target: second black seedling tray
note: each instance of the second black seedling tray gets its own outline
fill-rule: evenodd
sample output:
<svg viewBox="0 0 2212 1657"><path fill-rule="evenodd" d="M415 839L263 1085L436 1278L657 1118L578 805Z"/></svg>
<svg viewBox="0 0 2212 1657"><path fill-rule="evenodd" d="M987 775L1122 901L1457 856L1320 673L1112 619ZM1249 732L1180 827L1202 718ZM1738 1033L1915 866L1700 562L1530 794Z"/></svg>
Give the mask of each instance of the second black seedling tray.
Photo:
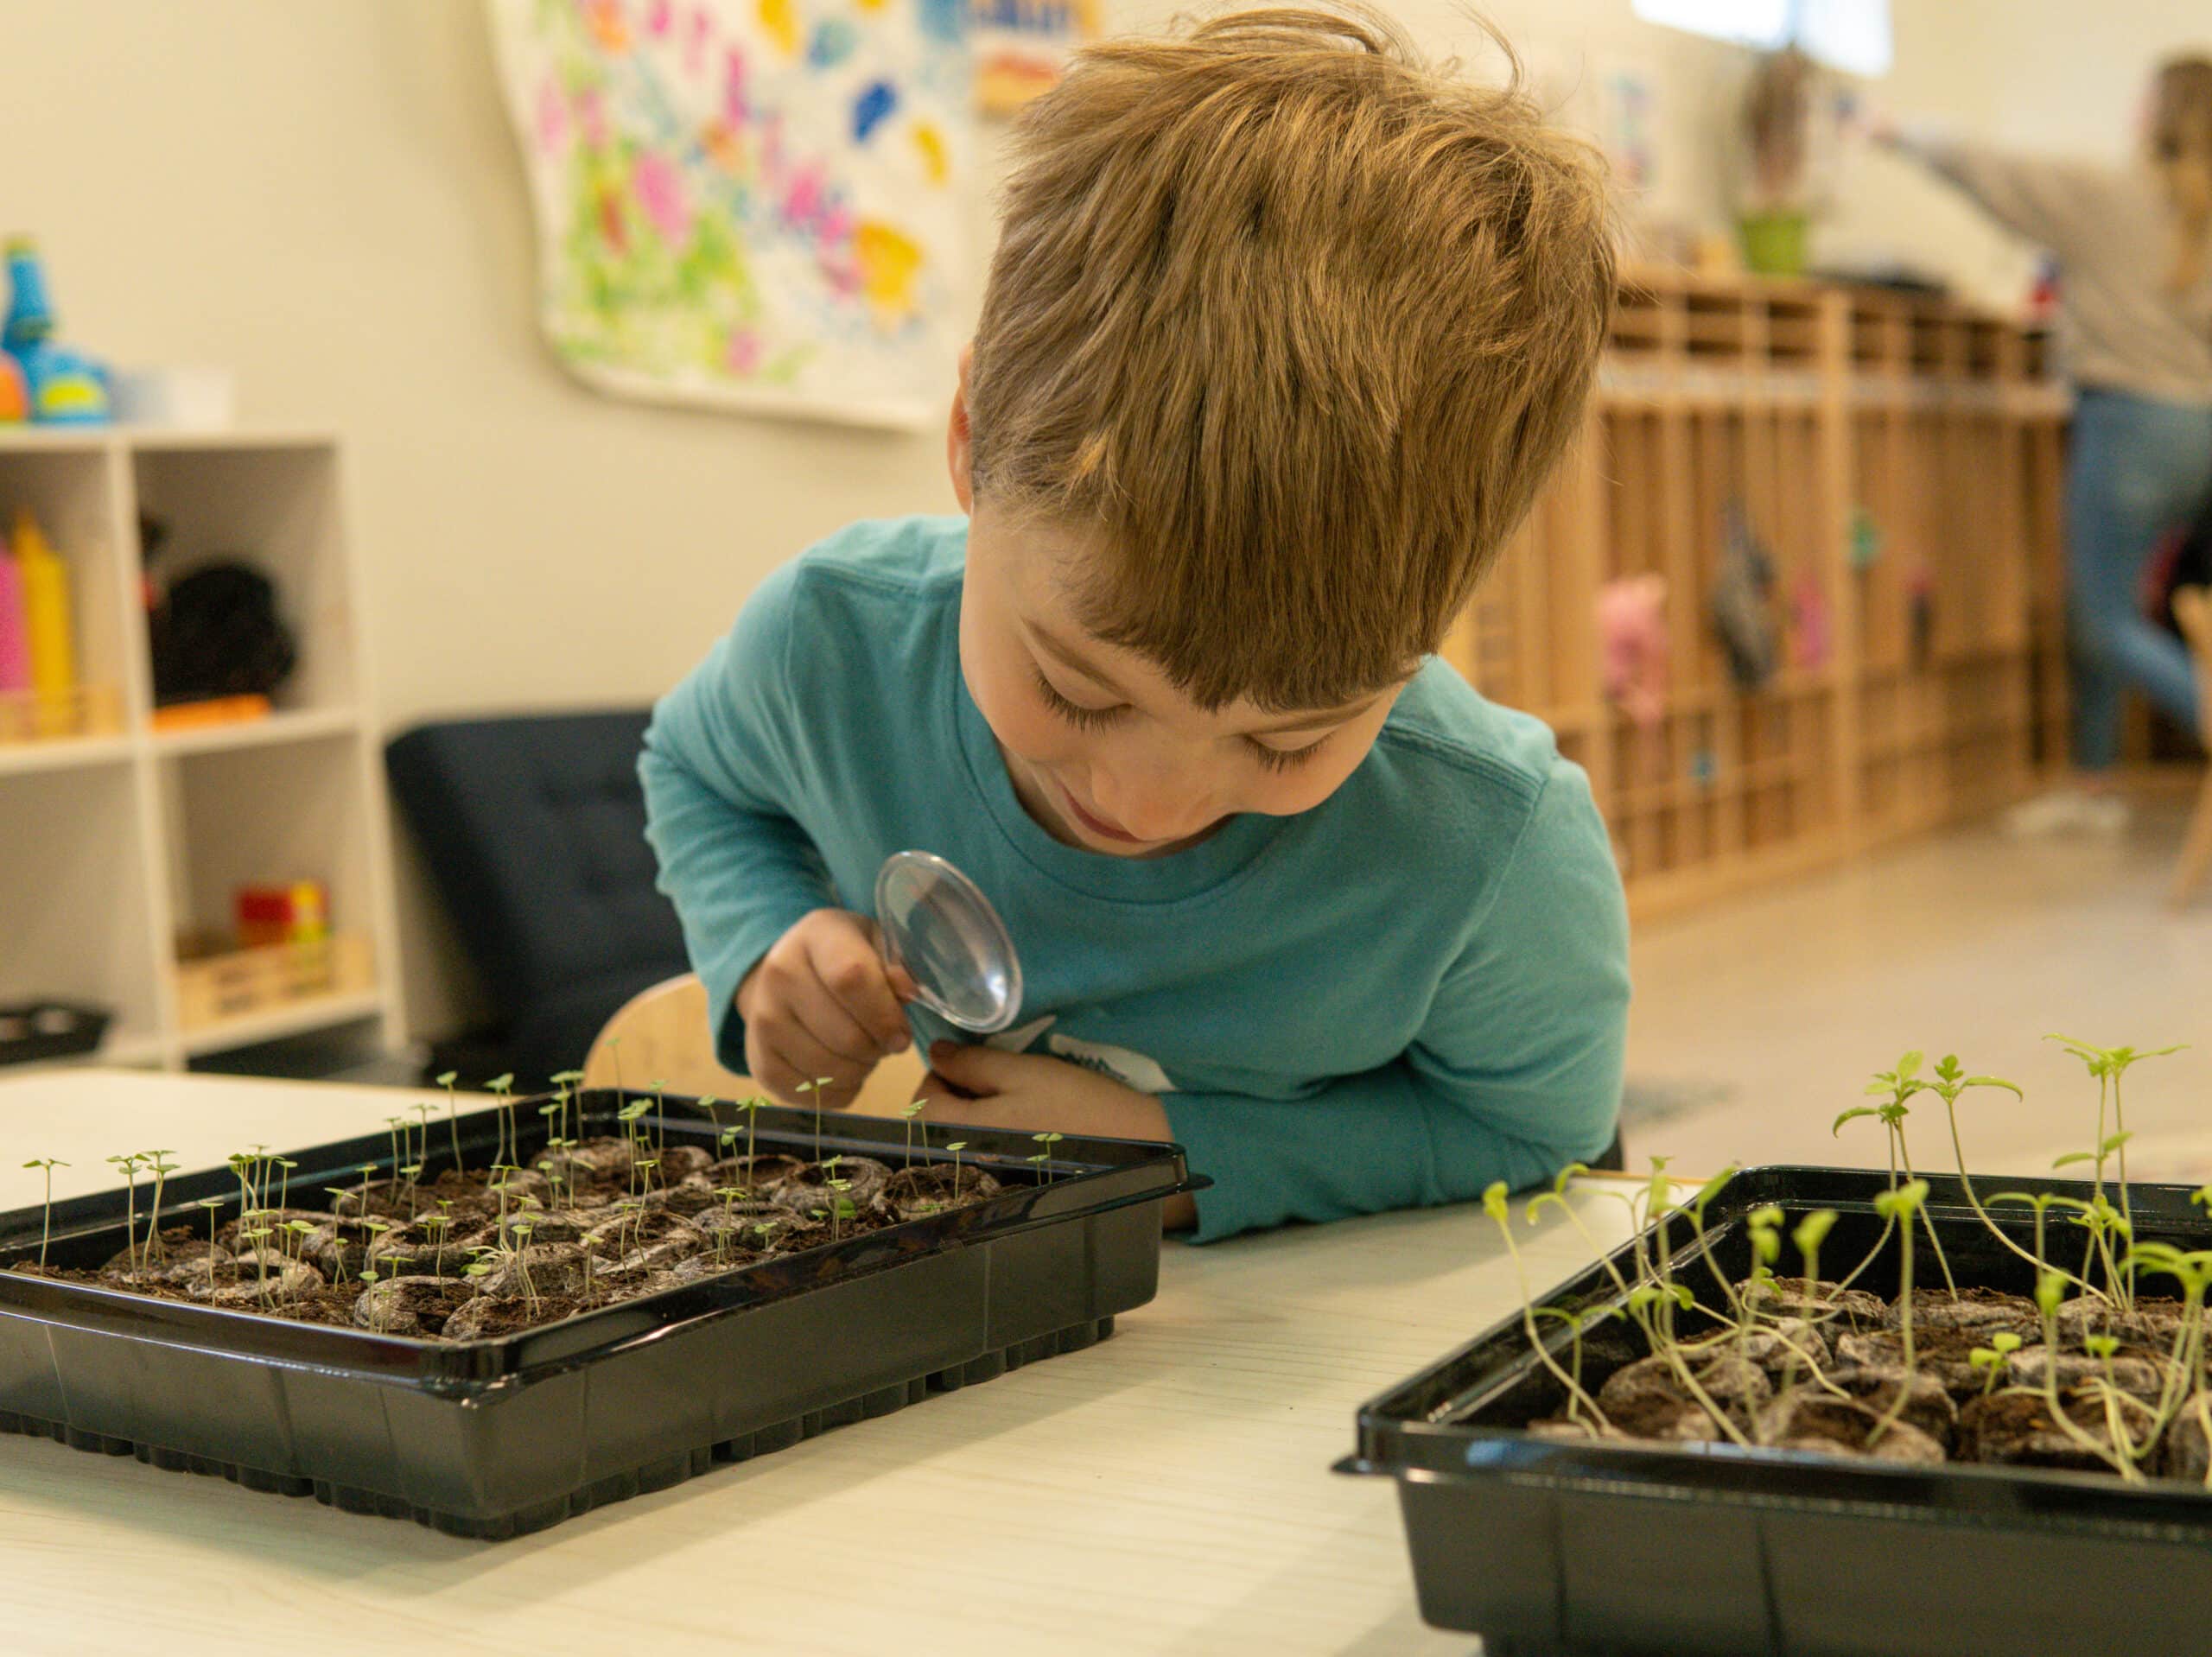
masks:
<svg viewBox="0 0 2212 1657"><path fill-rule="evenodd" d="M1560 1406L1563 1393L1536 1361L1518 1311L1469 1344L1360 1408L1356 1452L1338 1470L1395 1476L1422 1613L1431 1624L1481 1635L1490 1657L1885 1654L1888 1657L1978 1652L2036 1657L2124 1651L2171 1656L2212 1652L2212 1492L2171 1481L2130 1486L2110 1476L1963 1464L1916 1467L1732 1444L1624 1444L1535 1438L1522 1429ZM1780 1204L1790 1223L1822 1207L1841 1216L1821 1250L1822 1262L1857 1262L1881 1232L1872 1201L1889 1184L1884 1174L1840 1168L1766 1167L1738 1174L1706 1210L1719 1268L1740 1281L1751 1266L1745 1217L1763 1203ZM1956 1178L1929 1176L1928 1207L1958 1283L2027 1293L2033 1269L1996 1243L1969 1208ZM2130 1186L2137 1236L2212 1248L2212 1225L2180 1186ZM1584 1351L1588 1384L1643 1351L1631 1328L1617 1319L1598 1325ZM1670 1228L1675 1275L1710 1305L1723 1298L1679 1219ZM1596 1265L1536 1303L1582 1310L1619 1297ZM2091 1194L2088 1183L1977 1176L1976 1190ZM1898 1289L1894 1240L1857 1286L1889 1297ZM2033 1231L2009 1209L1993 1211L2024 1246ZM1631 1248L1611 1257L1631 1284L1637 1277ZM1923 1249L1918 1283L1927 1288L1933 1270ZM1563 1361L1567 1331L1547 1329Z"/></svg>
<svg viewBox="0 0 2212 1657"><path fill-rule="evenodd" d="M1096 1341L1156 1292L1162 1202L1195 1184L1176 1146L1068 1139L1055 1146L1051 1178L1029 1164L1027 1138L967 1128L963 1162L988 1168L1006 1188L992 1199L767 1260L501 1338L446 1343L300 1323L0 1270L0 1430L27 1433L359 1511L412 1519L455 1534L498 1540L753 1456ZM54 1205L51 1263L95 1267L123 1249L126 1199L120 1190ZM365 1163L390 1172L389 1140L381 1134L294 1151L293 1192L358 1184ZM820 1151L904 1160L905 1124L832 1114ZM237 1182L219 1169L167 1182L163 1222L206 1224L200 1197L226 1197L218 1222L236 1215ZM759 1149L814 1156L812 1113L764 1108L756 1125ZM645 1121L655 1136L714 1148L718 1125L673 1098ZM0 1216L0 1267L37 1258L42 1212L35 1207ZM461 1117L464 1159L472 1168L489 1163L499 1132L493 1110ZM624 1095L601 1091L583 1098L582 1137L619 1133ZM544 1142L543 1118L518 1101L524 1163ZM450 1162L446 1126L433 1124L426 1183Z"/></svg>

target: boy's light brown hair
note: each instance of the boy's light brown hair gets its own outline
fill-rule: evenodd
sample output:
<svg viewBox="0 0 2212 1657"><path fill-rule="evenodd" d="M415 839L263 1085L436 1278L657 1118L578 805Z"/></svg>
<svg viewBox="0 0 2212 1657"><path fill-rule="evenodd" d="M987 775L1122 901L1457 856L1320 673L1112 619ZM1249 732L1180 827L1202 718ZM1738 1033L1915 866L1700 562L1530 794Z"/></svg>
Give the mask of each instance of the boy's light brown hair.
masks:
<svg viewBox="0 0 2212 1657"><path fill-rule="evenodd" d="M1063 82L1024 112L968 387L975 488L991 505L1081 528L1097 547L1074 594L1093 632L1154 662L1188 697L1210 710L1243 696L1271 711L1337 707L1396 682L1437 645L1578 426L1614 295L1614 259L1601 164L1588 147L1548 125L1515 74L1503 88L1472 85L1427 66L1394 24L1364 4L1244 10L1081 52Z"/></svg>

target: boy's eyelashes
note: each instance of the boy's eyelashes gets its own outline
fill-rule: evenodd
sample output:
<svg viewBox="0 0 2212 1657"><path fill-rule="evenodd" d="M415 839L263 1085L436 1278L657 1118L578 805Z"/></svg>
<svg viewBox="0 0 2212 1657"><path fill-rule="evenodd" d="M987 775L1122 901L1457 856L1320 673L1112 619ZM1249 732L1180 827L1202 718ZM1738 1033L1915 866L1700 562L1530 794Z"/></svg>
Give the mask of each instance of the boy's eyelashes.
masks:
<svg viewBox="0 0 2212 1657"><path fill-rule="evenodd" d="M1112 723L1129 711L1125 704L1100 708L1086 707L1071 701L1054 687L1040 669L1032 667L1034 686L1041 698L1055 714L1080 729L1093 729Z"/></svg>
<svg viewBox="0 0 2212 1657"><path fill-rule="evenodd" d="M1101 708L1087 707L1071 701L1054 686L1039 668L1032 665L1034 689L1050 710L1079 729L1096 729L1115 723L1129 711L1126 703ZM1241 740L1265 770L1275 773L1294 769L1314 758L1328 740L1325 735L1304 746L1291 750L1276 749L1248 736Z"/></svg>

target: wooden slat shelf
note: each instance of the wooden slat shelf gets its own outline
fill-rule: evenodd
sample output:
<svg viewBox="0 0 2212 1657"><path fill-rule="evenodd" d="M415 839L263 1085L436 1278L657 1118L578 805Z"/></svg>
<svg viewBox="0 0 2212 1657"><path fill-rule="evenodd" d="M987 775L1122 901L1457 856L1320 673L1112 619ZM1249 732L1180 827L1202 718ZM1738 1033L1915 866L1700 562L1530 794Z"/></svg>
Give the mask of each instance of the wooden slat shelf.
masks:
<svg viewBox="0 0 2212 1657"><path fill-rule="evenodd" d="M1587 770L1622 860L1634 913L1650 914L1836 859L2019 797L2063 746L2064 650L2059 526L2066 391L2051 380L2045 333L1959 304L1814 283L1628 270L1583 436L1446 647L1447 657L1493 699L1548 714L1566 752ZM1607 580L1647 572L1665 577L1671 663L1663 714L1646 730L1605 705L1592 616L1597 593ZM1783 666L1754 691L1735 685L1709 620L1731 509L1739 511L1771 562Z"/></svg>

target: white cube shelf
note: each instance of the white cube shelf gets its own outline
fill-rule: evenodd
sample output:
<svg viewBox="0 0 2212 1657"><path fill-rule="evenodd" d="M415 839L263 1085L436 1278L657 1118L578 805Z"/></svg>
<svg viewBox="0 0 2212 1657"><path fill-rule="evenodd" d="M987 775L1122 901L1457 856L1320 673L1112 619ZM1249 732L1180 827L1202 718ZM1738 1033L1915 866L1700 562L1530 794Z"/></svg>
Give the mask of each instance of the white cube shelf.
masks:
<svg viewBox="0 0 2212 1657"><path fill-rule="evenodd" d="M371 720L358 568L350 541L340 447L327 434L0 430L0 528L27 505L70 568L80 679L105 691L118 728L0 746L0 1002L44 994L108 1005L116 1015L101 1060L175 1068L231 1048L325 1028L361 1025L387 1047L401 1040L398 962L380 747ZM164 526L159 571L171 580L207 562L236 558L270 575L299 648L299 665L261 721L156 731L138 522L143 511ZM175 984L177 935L226 927L238 885L319 879L329 891L333 928L365 938L372 966L368 982L189 1028L181 1020Z"/></svg>

